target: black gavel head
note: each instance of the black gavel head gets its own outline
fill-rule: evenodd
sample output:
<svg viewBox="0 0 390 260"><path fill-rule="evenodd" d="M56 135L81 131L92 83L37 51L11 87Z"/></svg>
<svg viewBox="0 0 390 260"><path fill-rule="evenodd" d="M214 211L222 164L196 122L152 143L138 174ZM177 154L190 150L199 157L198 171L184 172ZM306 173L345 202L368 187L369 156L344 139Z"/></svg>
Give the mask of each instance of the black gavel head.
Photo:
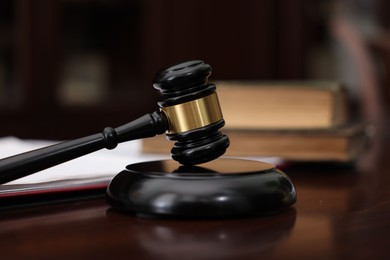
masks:
<svg viewBox="0 0 390 260"><path fill-rule="evenodd" d="M154 79L153 86L161 92L162 100L158 103L162 112L164 113L168 121L168 129L166 133L168 139L176 142L171 151L172 158L182 164L187 165L192 165L204 163L217 158L224 154L229 144L229 138L218 130L224 126L225 122L223 118L216 91L215 85L207 82L211 72L211 66L201 61L195 60L178 64L164 69L159 72Z"/></svg>

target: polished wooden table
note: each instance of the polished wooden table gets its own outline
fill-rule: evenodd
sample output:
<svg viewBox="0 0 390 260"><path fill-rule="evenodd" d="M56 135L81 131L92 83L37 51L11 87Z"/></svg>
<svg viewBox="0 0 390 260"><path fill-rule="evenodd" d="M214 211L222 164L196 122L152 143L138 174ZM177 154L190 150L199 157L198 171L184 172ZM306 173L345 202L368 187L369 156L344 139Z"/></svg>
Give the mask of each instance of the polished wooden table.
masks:
<svg viewBox="0 0 390 260"><path fill-rule="evenodd" d="M297 189L298 201L294 206L270 215L233 219L195 220L145 219L113 210L106 204L104 198L79 201L43 206L0 211L0 259L113 259L117 258L140 259L387 259L390 252L390 149L386 143L390 143L386 138L353 167L327 164L309 164L291 165L284 169L292 179Z"/></svg>

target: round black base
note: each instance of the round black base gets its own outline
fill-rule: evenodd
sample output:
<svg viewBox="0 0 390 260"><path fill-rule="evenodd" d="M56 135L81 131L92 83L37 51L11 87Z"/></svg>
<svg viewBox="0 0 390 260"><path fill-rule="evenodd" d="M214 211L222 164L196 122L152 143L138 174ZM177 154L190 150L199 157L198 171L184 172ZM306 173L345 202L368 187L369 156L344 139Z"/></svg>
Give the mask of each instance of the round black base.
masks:
<svg viewBox="0 0 390 260"><path fill-rule="evenodd" d="M137 213L141 216L160 216L189 217L193 218L200 217L227 217L260 214L264 214L292 205L296 200L296 194L295 189L290 179L273 165L257 161L237 159L220 159L197 166L183 166L172 160L155 161L132 164L113 178L107 189L106 195L109 203L112 207Z"/></svg>

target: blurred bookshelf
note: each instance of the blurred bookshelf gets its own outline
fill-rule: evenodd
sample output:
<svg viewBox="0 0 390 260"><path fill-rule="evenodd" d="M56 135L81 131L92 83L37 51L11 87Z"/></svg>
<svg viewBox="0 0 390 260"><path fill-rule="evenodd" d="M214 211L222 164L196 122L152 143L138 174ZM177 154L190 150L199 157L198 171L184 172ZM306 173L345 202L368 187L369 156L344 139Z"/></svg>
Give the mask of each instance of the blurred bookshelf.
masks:
<svg viewBox="0 0 390 260"><path fill-rule="evenodd" d="M152 87L152 77L146 77L142 57L142 36L140 16L141 1L80 1L20 0L16 1L0 0L0 7L0 118L2 125L0 136L13 135L24 138L65 139L96 132L109 125L114 126L125 123L139 116L156 109L157 95Z"/></svg>
<svg viewBox="0 0 390 260"><path fill-rule="evenodd" d="M0 0L0 137L12 135L23 138L68 139L98 132L106 126L118 126L157 109L158 94L152 87L153 77L160 68L183 60L203 59L213 67L212 80L303 80L308 78L310 49L323 35L315 6L308 0L284 1L264 0L229 1L217 0L129 0Z"/></svg>

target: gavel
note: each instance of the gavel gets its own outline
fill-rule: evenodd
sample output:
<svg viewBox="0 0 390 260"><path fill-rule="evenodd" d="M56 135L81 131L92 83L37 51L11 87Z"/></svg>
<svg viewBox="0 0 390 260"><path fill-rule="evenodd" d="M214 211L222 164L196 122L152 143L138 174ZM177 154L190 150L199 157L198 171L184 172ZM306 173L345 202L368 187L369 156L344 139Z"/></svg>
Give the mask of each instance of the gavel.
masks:
<svg viewBox="0 0 390 260"><path fill-rule="evenodd" d="M38 149L0 160L0 184L6 183L93 152L104 148L113 149L120 143L137 139L146 138L165 133L169 140L175 141L171 153L173 159L184 165L192 165L201 164L215 159L224 154L229 145L229 138L219 131L225 124L216 92L216 85L207 82L211 72L211 66L199 60L193 60L165 68L158 73L153 82L153 87L160 91L162 99L158 103L159 109L122 126L115 128L107 127L100 133Z"/></svg>
<svg viewBox="0 0 390 260"><path fill-rule="evenodd" d="M114 149L119 143L166 133L167 138L175 142L171 151L172 159L132 163L112 178L106 190L106 199L113 209L134 213L141 217L174 217L197 218L242 216L269 213L291 205L296 201L295 188L288 176L271 164L258 161L234 158L217 158L224 154L230 143L228 137L219 131L225 125L216 91L216 85L207 82L211 72L211 67L202 61L194 60L174 65L162 70L154 78L153 85L161 94L162 99L158 103L159 109L153 113L147 114L125 125L115 128L107 127L101 133L39 149L0 160L0 184L16 179L104 148Z"/></svg>

